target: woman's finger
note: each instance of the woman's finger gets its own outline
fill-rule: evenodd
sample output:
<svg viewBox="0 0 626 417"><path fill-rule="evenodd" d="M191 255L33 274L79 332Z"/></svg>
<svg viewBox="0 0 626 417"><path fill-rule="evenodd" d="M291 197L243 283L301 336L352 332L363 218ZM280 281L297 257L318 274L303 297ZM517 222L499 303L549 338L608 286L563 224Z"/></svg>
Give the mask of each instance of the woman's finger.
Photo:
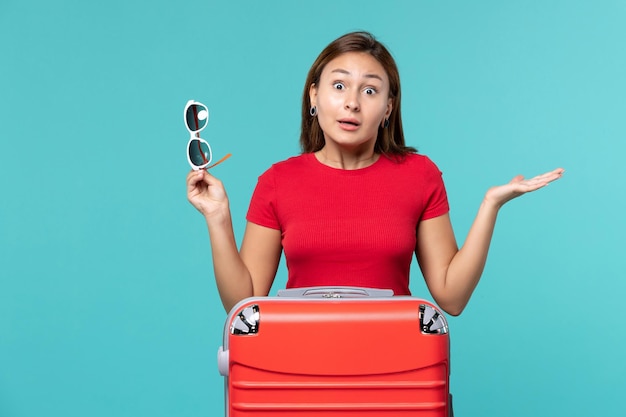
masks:
<svg viewBox="0 0 626 417"><path fill-rule="evenodd" d="M203 176L202 172L196 171L192 171L192 172L188 174L186 184L187 182L187 188L188 192L191 192L199 187L199 183L203 181Z"/></svg>
<svg viewBox="0 0 626 417"><path fill-rule="evenodd" d="M537 176L534 178L539 179L550 179L550 181L557 179L561 177L564 171L561 167L556 169Z"/></svg>

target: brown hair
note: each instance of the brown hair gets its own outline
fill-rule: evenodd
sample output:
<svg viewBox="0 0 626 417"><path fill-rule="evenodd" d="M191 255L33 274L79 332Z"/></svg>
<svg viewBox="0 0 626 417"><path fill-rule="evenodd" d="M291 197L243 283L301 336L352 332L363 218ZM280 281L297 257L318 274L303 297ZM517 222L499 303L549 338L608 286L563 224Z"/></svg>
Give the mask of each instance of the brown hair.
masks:
<svg viewBox="0 0 626 417"><path fill-rule="evenodd" d="M375 39L371 33L360 31L346 34L331 42L319 55L310 69L305 82L302 102L300 146L304 153L316 152L324 146L325 140L323 132L316 117L310 115L310 99L309 90L312 84L318 84L323 70L328 63L340 55L350 52L364 52L369 54L377 60L384 68L388 77L390 86L389 95L393 102L393 108L389 118L389 124L387 128L379 127L377 138L374 151L381 154L402 156L410 153L417 152L416 149L405 145L401 116L401 95L399 73L394 59L384 45Z"/></svg>

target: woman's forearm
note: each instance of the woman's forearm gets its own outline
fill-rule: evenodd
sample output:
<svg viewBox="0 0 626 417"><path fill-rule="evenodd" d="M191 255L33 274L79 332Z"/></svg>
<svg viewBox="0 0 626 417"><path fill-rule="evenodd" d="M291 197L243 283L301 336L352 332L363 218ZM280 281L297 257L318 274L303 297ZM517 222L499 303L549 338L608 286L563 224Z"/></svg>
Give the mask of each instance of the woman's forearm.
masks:
<svg viewBox="0 0 626 417"><path fill-rule="evenodd" d="M219 216L212 216L206 219L209 233L216 284L223 304L227 312L238 302L243 299L253 295L253 288L250 274L239 253L234 235L230 213L229 211Z"/></svg>
<svg viewBox="0 0 626 417"><path fill-rule="evenodd" d="M468 302L484 270L498 212L500 207L494 204L484 200L481 205L464 243L451 260L446 276L446 287L447 299L450 304L447 308L455 315L460 314Z"/></svg>

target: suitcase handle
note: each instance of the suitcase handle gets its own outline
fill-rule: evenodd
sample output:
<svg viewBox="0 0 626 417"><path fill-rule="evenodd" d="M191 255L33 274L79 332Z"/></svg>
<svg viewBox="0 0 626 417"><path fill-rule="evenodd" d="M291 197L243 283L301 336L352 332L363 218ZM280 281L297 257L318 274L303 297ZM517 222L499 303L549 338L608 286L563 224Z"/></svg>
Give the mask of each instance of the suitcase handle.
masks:
<svg viewBox="0 0 626 417"><path fill-rule="evenodd" d="M302 298L360 298L369 297L373 298L386 297L390 297L394 295L393 290L389 289L381 289L358 287L334 286L332 287L311 287L295 288L279 290L277 294L279 297Z"/></svg>

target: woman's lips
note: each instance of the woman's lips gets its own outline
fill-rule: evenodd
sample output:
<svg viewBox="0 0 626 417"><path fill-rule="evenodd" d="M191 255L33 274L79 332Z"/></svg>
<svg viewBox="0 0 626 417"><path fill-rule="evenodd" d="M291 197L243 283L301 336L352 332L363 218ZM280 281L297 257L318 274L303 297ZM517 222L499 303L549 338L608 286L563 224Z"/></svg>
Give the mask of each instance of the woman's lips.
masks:
<svg viewBox="0 0 626 417"><path fill-rule="evenodd" d="M355 130L359 128L360 124L357 119L339 119L338 122L342 129L351 131Z"/></svg>

